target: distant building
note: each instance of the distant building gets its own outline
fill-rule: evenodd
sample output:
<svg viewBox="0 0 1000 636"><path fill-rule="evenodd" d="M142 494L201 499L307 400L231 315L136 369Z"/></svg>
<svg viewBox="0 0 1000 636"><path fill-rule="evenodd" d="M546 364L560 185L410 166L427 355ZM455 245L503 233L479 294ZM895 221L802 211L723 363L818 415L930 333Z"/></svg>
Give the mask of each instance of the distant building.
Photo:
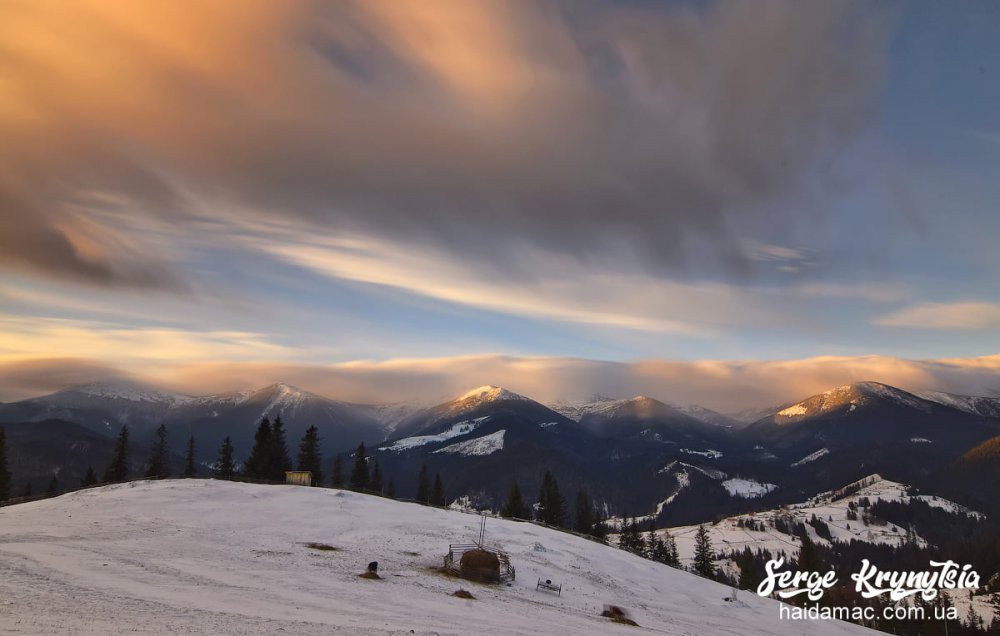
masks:
<svg viewBox="0 0 1000 636"><path fill-rule="evenodd" d="M310 486L312 485L312 475L311 471L286 471L286 484Z"/></svg>

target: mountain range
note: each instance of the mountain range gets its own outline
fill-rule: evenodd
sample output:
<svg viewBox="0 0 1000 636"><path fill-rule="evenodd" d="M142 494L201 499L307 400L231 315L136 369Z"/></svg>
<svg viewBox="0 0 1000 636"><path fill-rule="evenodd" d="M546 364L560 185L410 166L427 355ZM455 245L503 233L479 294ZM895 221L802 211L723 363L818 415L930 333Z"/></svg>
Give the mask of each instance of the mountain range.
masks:
<svg viewBox="0 0 1000 636"><path fill-rule="evenodd" d="M307 426L318 426L327 463L364 441L401 497L413 496L416 474L422 465L443 477L449 499L467 495L497 506L514 480L532 498L546 469L553 472L567 498L583 487L612 514L624 509L672 524L694 522L719 514L736 514L803 498L876 472L892 479L925 487L947 482L955 499L954 480L944 478L969 462L962 457L1000 432L1000 400L940 393L915 394L872 381L838 387L796 402L761 411L751 424L698 406L667 404L645 395L621 400L597 397L583 403L546 405L497 386L478 387L454 399L426 408L404 404L366 405L334 400L284 384L203 397L185 396L138 384L104 383L66 389L50 395L0 405L0 423L11 430L9 448L18 478L43 486L59 470L72 479L87 461L101 472L114 437L124 424L133 432L133 461L140 461L157 426L166 424L173 452L181 453L190 435L195 437L198 461L206 471L224 437L232 438L237 459L246 459L260 418L282 416L292 454ZM969 486L970 505L992 494L992 487Z"/></svg>

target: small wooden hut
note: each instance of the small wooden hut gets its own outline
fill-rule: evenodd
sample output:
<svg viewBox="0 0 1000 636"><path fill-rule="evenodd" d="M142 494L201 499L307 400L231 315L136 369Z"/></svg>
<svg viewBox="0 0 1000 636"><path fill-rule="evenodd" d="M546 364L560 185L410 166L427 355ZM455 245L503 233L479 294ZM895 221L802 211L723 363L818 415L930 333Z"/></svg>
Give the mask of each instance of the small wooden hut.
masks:
<svg viewBox="0 0 1000 636"><path fill-rule="evenodd" d="M311 471L285 471L286 479L286 484L290 484L308 486L312 486L312 475Z"/></svg>

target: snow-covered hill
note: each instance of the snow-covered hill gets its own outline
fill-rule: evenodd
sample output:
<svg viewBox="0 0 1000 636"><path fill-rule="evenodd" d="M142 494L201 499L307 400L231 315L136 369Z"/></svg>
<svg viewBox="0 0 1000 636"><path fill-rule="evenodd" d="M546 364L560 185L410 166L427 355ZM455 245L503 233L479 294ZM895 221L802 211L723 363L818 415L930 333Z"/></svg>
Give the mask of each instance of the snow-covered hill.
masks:
<svg viewBox="0 0 1000 636"><path fill-rule="evenodd" d="M813 516L827 525L834 540L845 542L854 540L898 546L907 540L907 530L892 523L870 523L865 520L864 501L920 501L956 514L980 515L941 497L922 495L909 495L907 485L885 479L878 475L872 475L837 490L822 493L802 503L790 505L778 509L728 517L715 524L707 525L715 550L728 553L742 550L746 547L770 550L775 556L783 554L792 558L797 554L801 543L798 537L775 526L803 523L812 541L828 546L829 541L819 535L809 523ZM682 562L689 563L694 557L695 536L699 526L682 526L668 529L676 541ZM927 544L921 537L915 536L917 543Z"/></svg>
<svg viewBox="0 0 1000 636"><path fill-rule="evenodd" d="M485 587L435 573L450 542L467 542L477 537L480 520L477 516L342 491L289 486L267 486L196 480L177 480L108 486L0 509L0 631L31 633L140 633L449 634L472 633L517 634L801 634L805 628L815 636L871 632L846 623L779 621L778 603L742 592L736 604L722 599L731 593L726 587L585 539L524 523L489 519L486 539L510 552L518 576L511 586ZM619 625L599 616L606 603L624 607L641 628ZM563 584L561 596L534 589L539 577ZM363 580L356 576L377 559L382 581ZM458 588L470 589L476 601L450 596ZM317 551L306 546L313 541L336 547L336 551Z"/></svg>

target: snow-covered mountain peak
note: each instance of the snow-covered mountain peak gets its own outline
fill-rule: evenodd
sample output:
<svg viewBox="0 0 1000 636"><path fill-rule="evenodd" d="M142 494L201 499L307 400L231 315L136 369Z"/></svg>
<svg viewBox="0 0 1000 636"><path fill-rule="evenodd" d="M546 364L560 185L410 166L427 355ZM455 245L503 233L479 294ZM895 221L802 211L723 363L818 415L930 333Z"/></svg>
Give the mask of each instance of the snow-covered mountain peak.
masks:
<svg viewBox="0 0 1000 636"><path fill-rule="evenodd" d="M646 395L639 395L624 399L618 399L595 395L587 401L580 403L559 403L548 406L553 410L577 422L589 415L611 416L628 413L642 417L649 417L655 415L683 415L705 423L726 428L732 428L738 421L710 409L690 404L668 403Z"/></svg>
<svg viewBox="0 0 1000 636"><path fill-rule="evenodd" d="M466 392L454 400L456 402L464 402L473 401L479 403L516 400L519 401L527 401L528 398L498 386L490 385L484 385Z"/></svg>
<svg viewBox="0 0 1000 636"><path fill-rule="evenodd" d="M116 400L123 400L131 402L141 402L172 405L189 401L193 399L188 396L165 392L141 383L122 380L96 382L62 391L58 395L65 396L76 395L99 399Z"/></svg>
<svg viewBox="0 0 1000 636"><path fill-rule="evenodd" d="M841 410L853 411L858 408L877 402L886 402L927 412L931 407L927 401L900 389L877 382L867 381L837 387L813 396L784 408L775 414L777 420L795 420Z"/></svg>
<svg viewBox="0 0 1000 636"><path fill-rule="evenodd" d="M277 397L283 399L298 399L314 395L310 393L287 383L279 382L264 388L261 392L268 392Z"/></svg>

